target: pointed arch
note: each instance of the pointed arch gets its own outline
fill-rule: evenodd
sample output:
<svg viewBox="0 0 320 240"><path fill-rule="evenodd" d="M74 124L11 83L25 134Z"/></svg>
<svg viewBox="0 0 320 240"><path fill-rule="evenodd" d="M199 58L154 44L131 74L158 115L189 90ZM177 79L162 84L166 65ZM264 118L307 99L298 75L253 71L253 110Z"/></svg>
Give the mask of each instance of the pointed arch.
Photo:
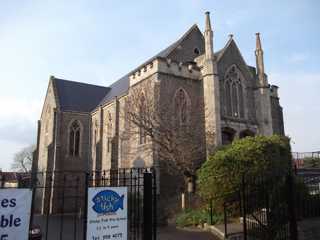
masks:
<svg viewBox="0 0 320 240"><path fill-rule="evenodd" d="M190 112L191 102L190 98L188 94L183 88L179 88L175 93L174 97L175 113L177 114L177 118L179 125L184 125L188 123L190 119Z"/></svg>
<svg viewBox="0 0 320 240"><path fill-rule="evenodd" d="M245 118L245 113L244 82L244 78L239 68L234 64L232 64L227 70L224 76L224 93L225 98L224 100L226 111L225 115L234 118Z"/></svg>
<svg viewBox="0 0 320 240"><path fill-rule="evenodd" d="M255 132L252 131L248 129L244 129L246 130L241 131L239 135L240 140L241 138L250 137L250 136L253 137L255 136Z"/></svg>
<svg viewBox="0 0 320 240"><path fill-rule="evenodd" d="M81 139L82 131L82 126L79 120L72 120L69 125L69 142L68 146L69 146L68 150L69 156L77 157L80 156Z"/></svg>
<svg viewBox="0 0 320 240"><path fill-rule="evenodd" d="M238 90L239 106L240 118L244 118L245 117L244 114L245 116L244 111L244 102L243 87L240 81L238 84Z"/></svg>
<svg viewBox="0 0 320 240"><path fill-rule="evenodd" d="M139 131L139 143L141 144L145 144L146 142L146 133L145 129L146 119L146 99L144 93L141 93L139 101L139 118L140 122Z"/></svg>
<svg viewBox="0 0 320 240"><path fill-rule="evenodd" d="M106 123L107 131L107 142L106 140L107 144L107 152L110 152L112 148L112 126L113 128L112 121L112 116L110 112L108 110L107 115Z"/></svg>
<svg viewBox="0 0 320 240"><path fill-rule="evenodd" d="M225 96L226 108L226 115L228 116L232 116L232 110L231 93L231 81L229 80L228 79L225 83L225 94L226 98Z"/></svg>
<svg viewBox="0 0 320 240"><path fill-rule="evenodd" d="M236 130L232 129L234 128L229 127L225 127L221 129L222 137L222 144L225 145L231 144L234 139L236 134Z"/></svg>
<svg viewBox="0 0 320 240"><path fill-rule="evenodd" d="M238 98L237 85L234 81L232 84L231 91L232 110L232 117L236 117L237 118L239 117L238 104Z"/></svg>

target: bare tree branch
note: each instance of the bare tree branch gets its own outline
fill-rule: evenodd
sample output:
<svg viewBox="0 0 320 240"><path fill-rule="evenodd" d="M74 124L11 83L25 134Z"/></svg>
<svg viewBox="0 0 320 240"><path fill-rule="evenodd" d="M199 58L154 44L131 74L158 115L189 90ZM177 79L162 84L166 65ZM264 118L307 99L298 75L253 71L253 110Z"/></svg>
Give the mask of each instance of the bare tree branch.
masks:
<svg viewBox="0 0 320 240"><path fill-rule="evenodd" d="M28 172L31 170L33 157L33 151L35 150L35 146L34 145L30 145L30 146L24 148L18 152L14 155L14 159L12 164L11 167L12 170L20 172Z"/></svg>
<svg viewBox="0 0 320 240"><path fill-rule="evenodd" d="M170 169L178 170L186 176L194 175L197 169L205 159L205 132L203 124L204 115L202 99L192 99L194 105L198 106L197 114L192 114L190 109L187 118L182 124L176 110L176 104L171 101L159 101L155 92L149 89L154 89L150 83L145 83L145 87L136 87L131 89L126 101L126 108L122 117L123 117L130 127L126 129L127 136L138 136L143 132L152 143L157 151L159 160ZM142 97L144 100L140 101Z"/></svg>

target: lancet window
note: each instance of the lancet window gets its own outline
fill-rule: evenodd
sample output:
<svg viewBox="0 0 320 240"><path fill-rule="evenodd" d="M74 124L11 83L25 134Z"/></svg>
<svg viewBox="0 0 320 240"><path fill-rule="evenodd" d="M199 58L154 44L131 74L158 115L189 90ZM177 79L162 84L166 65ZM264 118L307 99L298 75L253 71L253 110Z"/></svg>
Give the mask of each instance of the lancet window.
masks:
<svg viewBox="0 0 320 240"><path fill-rule="evenodd" d="M229 117L238 118L244 118L244 94L243 79L240 71L234 64L227 72L225 76L223 85L224 93L223 100L224 98L224 114Z"/></svg>

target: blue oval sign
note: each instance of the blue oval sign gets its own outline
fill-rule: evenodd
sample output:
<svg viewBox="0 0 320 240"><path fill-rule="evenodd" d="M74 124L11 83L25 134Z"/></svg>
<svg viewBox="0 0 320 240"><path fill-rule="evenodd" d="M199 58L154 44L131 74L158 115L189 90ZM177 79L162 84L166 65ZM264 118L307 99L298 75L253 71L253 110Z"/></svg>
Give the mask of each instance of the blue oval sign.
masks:
<svg viewBox="0 0 320 240"><path fill-rule="evenodd" d="M124 195L120 196L117 192L110 190L105 190L96 194L92 200L94 202L94 206L92 207L95 212L99 214L114 214L120 209L124 210L123 209L123 207Z"/></svg>

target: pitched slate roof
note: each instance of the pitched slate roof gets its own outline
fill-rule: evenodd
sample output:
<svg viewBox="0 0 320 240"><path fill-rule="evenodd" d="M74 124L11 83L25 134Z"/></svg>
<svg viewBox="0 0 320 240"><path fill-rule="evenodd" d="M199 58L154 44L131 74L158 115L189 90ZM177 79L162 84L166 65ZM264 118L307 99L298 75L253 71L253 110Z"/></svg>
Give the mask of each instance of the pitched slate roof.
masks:
<svg viewBox="0 0 320 240"><path fill-rule="evenodd" d="M142 67L148 63L159 57L161 58L165 58L169 56L174 50L178 48L182 41L186 39L190 33L194 30L199 30L197 25L195 23L186 33L175 42L154 56L146 61L117 81L111 85L110 84L111 91L104 97L100 103L100 104L104 104L108 102L116 96L120 96L127 92L129 88L129 76L138 69Z"/></svg>
<svg viewBox="0 0 320 240"><path fill-rule="evenodd" d="M130 74L128 74L126 75L115 82L111 85L109 86L110 90L104 97L100 103L99 105L101 105L108 102L117 96L120 96L124 94L128 91L129 87L129 78Z"/></svg>
<svg viewBox="0 0 320 240"><path fill-rule="evenodd" d="M166 58L176 50L189 35L195 30L200 32L198 27L195 23L185 34L172 44L151 58L149 59L108 87L99 86L83 83L66 80L62 79L54 78L54 85L56 89L60 105L61 110L65 110L86 112L90 112L94 110L97 106L102 105L110 101L117 96L123 95L128 91L129 87L129 76L138 69L142 67L153 60L159 57L162 58ZM219 58L223 55L224 49L222 49L214 54Z"/></svg>
<svg viewBox="0 0 320 240"><path fill-rule="evenodd" d="M91 112L99 103L103 98L110 90L110 88L78 82L71 81L52 77L53 84L56 91L59 103L60 109L63 111L72 111L87 112Z"/></svg>

